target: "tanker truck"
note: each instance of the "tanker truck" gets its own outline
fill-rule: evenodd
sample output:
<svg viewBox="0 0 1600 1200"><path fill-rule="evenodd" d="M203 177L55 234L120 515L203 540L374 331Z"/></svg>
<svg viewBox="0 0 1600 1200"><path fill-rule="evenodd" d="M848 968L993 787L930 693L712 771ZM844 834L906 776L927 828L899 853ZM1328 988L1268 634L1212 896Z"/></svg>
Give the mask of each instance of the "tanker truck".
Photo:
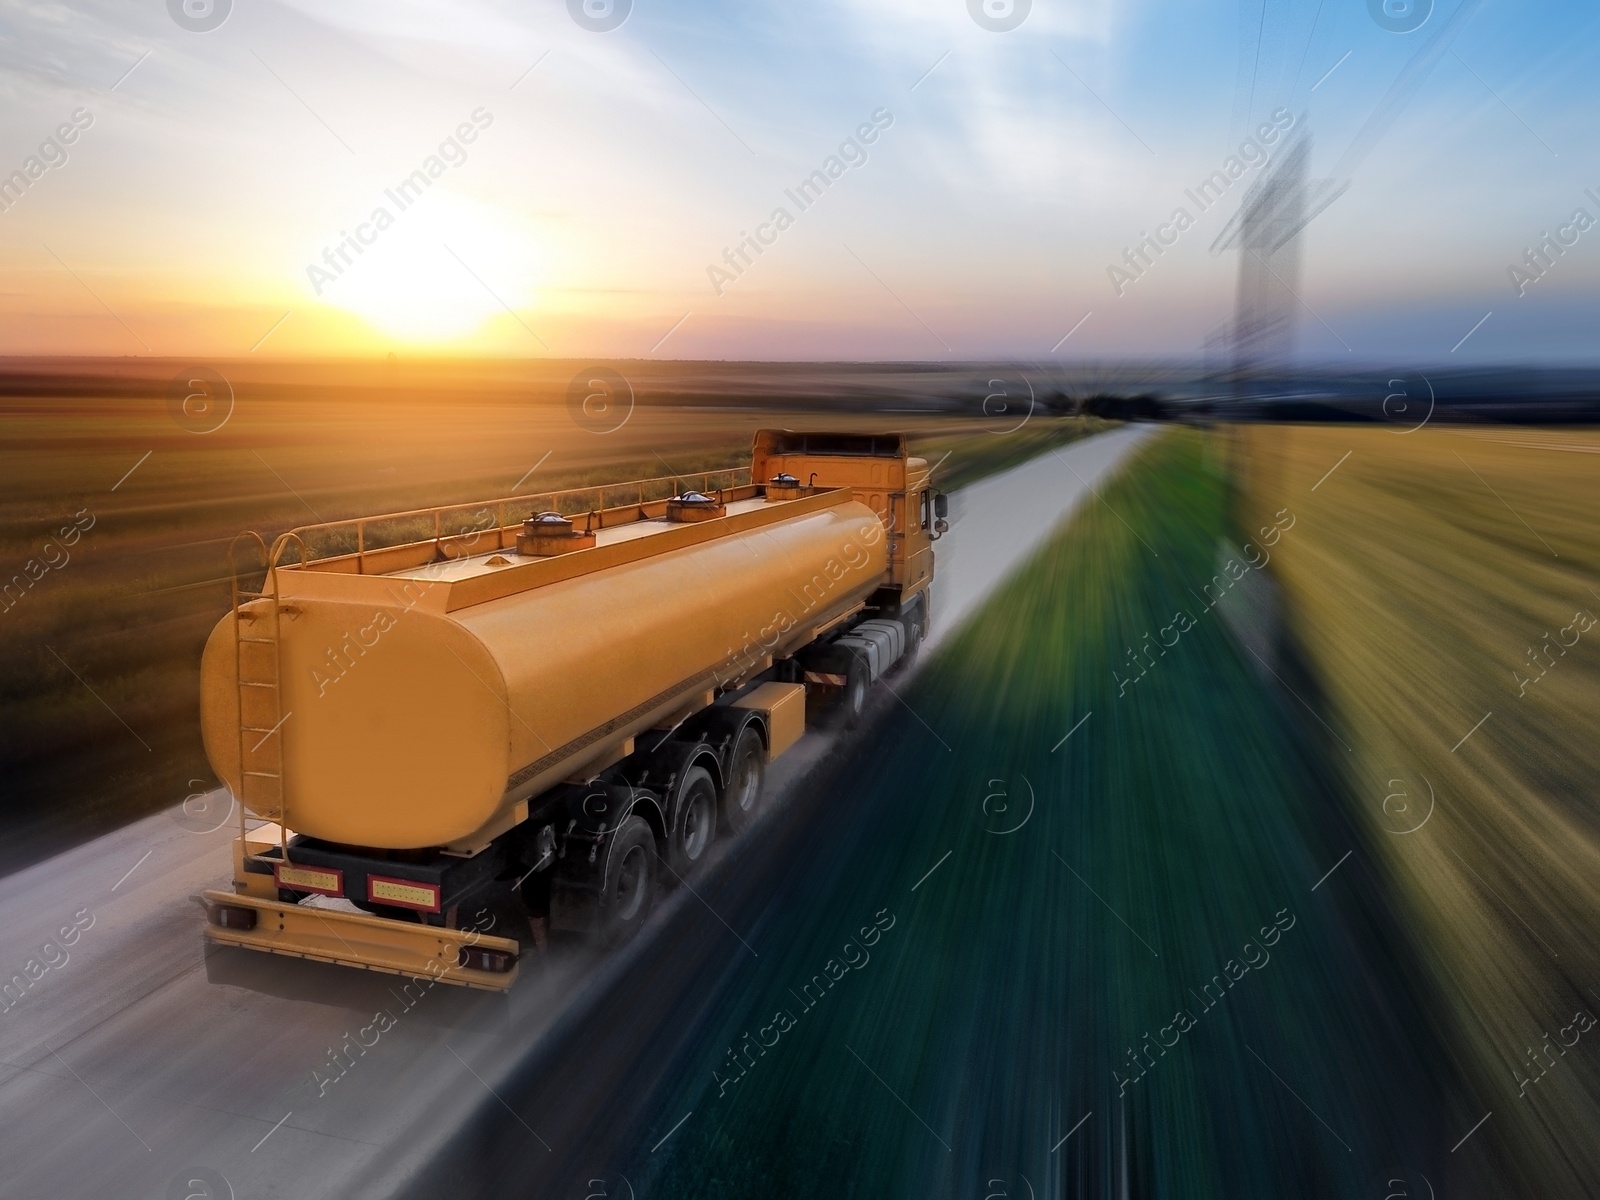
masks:
<svg viewBox="0 0 1600 1200"><path fill-rule="evenodd" d="M242 533L229 550L234 602L204 646L200 690L203 742L211 765L238 804L232 887L203 893L209 942L502 992L553 928L617 945L644 924L658 890L691 875L717 837L743 832L761 815L766 769L818 721L856 722L873 683L914 656L929 627L934 540L945 530L946 504L902 435L760 430L748 470L650 480L319 524L266 540Z"/></svg>

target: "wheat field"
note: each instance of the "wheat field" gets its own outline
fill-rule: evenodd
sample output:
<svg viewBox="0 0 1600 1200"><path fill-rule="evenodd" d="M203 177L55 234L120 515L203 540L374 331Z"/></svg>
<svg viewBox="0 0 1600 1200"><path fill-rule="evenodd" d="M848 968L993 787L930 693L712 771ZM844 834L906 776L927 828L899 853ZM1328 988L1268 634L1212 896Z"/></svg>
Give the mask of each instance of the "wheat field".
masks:
<svg viewBox="0 0 1600 1200"><path fill-rule="evenodd" d="M1579 1196L1600 1171L1600 1037L1582 1031L1600 1007L1600 950L1592 933L1600 908L1600 739L1595 736L1600 693L1600 546L1595 527L1600 490L1600 434L1588 429L1427 428L1411 433L1352 427L1246 427L1231 435L1245 527L1254 529L1287 505L1299 522L1271 552L1294 634L1309 660L1367 836L1366 847L1393 879L1435 987L1447 1043L1471 1087L1452 1112L1458 1136L1492 1112L1471 1143L1474 1168L1493 1173L1485 1194Z"/></svg>

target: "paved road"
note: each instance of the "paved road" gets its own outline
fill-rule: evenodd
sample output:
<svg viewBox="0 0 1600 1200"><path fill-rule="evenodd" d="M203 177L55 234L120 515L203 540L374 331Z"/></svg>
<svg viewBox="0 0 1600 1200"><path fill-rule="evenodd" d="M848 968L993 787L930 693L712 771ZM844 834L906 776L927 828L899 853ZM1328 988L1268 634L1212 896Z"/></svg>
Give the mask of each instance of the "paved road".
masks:
<svg viewBox="0 0 1600 1200"><path fill-rule="evenodd" d="M640 960L668 954L700 901L690 890L675 892L633 947L604 960L579 946L559 946L505 998L440 988L420 997L404 996L398 979L240 951L203 952L197 893L226 879L230 823L213 794L211 819L187 819L175 808L0 881L0 980L21 977L0 1018L0 1197L284 1197L387 1195L405 1183L477 1112L512 1068L570 1045L569 1031L602 1009L621 1021L650 1004L620 987ZM1123 461L1144 431L1126 428L1082 442L965 490L956 499L953 528L940 545L937 636L945 636L1050 529ZM805 775L825 765L832 745L810 734L772 773L777 803L763 834L777 844L804 828L808 811L791 801ZM585 1073L583 1102L571 1105L566 1128L528 1134L567 1144L612 1103L605 1072ZM713 865L709 876L746 875L743 886L759 890L761 879ZM372 1024L379 1009L394 1018L380 1035Z"/></svg>
<svg viewBox="0 0 1600 1200"><path fill-rule="evenodd" d="M933 629L929 642L930 647L948 636L1008 574L1020 567L1064 516L1097 493L1126 457L1126 453L1153 431L1149 426L1124 427L1083 442L1046 453L1014 469L967 487L951 498L952 532L938 543Z"/></svg>

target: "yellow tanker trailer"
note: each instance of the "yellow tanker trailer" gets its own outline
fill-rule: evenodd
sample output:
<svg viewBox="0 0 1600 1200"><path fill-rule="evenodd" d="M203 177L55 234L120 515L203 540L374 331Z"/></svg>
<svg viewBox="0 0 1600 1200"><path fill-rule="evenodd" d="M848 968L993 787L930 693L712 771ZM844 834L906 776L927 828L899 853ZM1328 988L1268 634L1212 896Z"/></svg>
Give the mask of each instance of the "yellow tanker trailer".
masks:
<svg viewBox="0 0 1600 1200"><path fill-rule="evenodd" d="M212 942L499 990L511 986L521 954L551 926L617 942L646 919L659 881L674 882L694 869L715 836L747 828L759 812L765 767L803 734L808 707L855 720L872 682L914 652L928 626L933 541L943 529L944 502L900 435L758 432L750 470L701 477L697 491L663 479L304 527L266 544L249 534L268 565L260 592L240 591L205 646L201 680L202 729L209 761L241 805L232 890L205 893Z"/></svg>

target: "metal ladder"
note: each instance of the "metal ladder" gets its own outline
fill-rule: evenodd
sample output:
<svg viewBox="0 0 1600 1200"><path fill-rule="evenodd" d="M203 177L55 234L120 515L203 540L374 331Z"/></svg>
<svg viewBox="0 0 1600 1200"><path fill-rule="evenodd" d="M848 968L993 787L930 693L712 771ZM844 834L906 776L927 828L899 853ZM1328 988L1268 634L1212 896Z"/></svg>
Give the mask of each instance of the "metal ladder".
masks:
<svg viewBox="0 0 1600 1200"><path fill-rule="evenodd" d="M238 698L238 738L240 833L243 838L245 810L279 825L282 862L287 863L287 807L284 783L283 724L292 714L283 712L280 641L281 614L274 557L259 534L249 532L238 535L229 546L228 560L235 639L235 674ZM253 540L267 569L260 592L243 588L235 558L239 544Z"/></svg>

